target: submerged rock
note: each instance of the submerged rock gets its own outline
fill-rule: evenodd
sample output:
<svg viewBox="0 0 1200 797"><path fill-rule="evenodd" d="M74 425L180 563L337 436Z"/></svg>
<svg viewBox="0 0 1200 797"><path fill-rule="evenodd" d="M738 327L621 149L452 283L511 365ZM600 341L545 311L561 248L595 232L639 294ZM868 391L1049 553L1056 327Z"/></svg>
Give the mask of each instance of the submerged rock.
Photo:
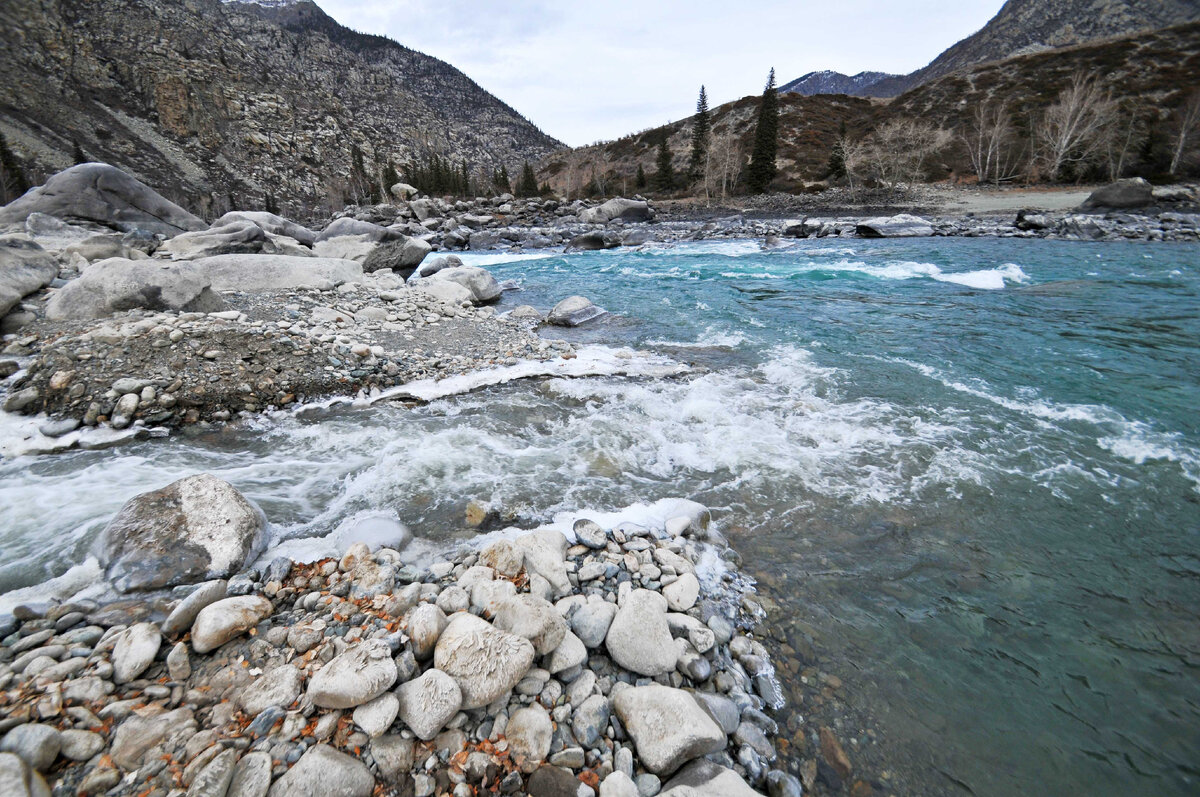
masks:
<svg viewBox="0 0 1200 797"><path fill-rule="evenodd" d="M199 474L175 482L161 489L137 496L127 502L103 531L100 538L100 556L107 578L121 591L151 589L232 575L260 553L265 545L265 519L262 512L229 483L208 474Z"/></svg>

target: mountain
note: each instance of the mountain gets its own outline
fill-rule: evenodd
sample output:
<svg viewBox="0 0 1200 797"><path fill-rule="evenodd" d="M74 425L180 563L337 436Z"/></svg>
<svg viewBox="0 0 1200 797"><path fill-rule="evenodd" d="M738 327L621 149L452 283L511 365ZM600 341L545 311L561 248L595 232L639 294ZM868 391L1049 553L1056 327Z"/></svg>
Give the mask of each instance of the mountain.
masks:
<svg viewBox="0 0 1200 797"><path fill-rule="evenodd" d="M510 171L563 146L454 67L383 37L361 34L343 27L308 0L262 0L253 3L206 0L5 0L0 7L6 42L0 53L0 131L35 179L70 165L77 147L85 158L118 165L199 214L212 216L232 207L259 207L276 202L282 211L305 216L320 206L337 207L354 192L346 180L357 158L373 180L385 164L402 165L433 152L469 163L490 176L493 166L506 165Z"/></svg>
<svg viewBox="0 0 1200 797"><path fill-rule="evenodd" d="M864 96L867 89L885 79L900 77L889 73L865 71L851 76L834 71L826 71L811 72L779 87L780 93L795 93L807 96L826 94L845 94L853 96Z"/></svg>
<svg viewBox="0 0 1200 797"><path fill-rule="evenodd" d="M1128 165L1138 173L1161 174L1164 151L1173 135L1178 113L1200 85L1200 21L1169 28L994 61L935 78L887 102L840 94L807 96L793 92L780 95L778 187L795 191L827 176L830 155L843 124L850 140L859 140L881 124L899 118L921 119L955 132L954 143L943 152L933 170L935 177L970 174L970 166L959 135L978 107L987 102L1004 101L1025 149L1031 125L1071 82L1075 74L1095 75L1123 111L1118 123L1127 127L1132 120L1137 144ZM550 155L541 164L538 178L562 193L570 186L577 197L582 184L602 174L610 186L632 187L638 167L653 176L657 146L666 134L677 174L686 171L693 119L689 118L606 143ZM751 151L759 97L753 95L711 109L713 144L719 163L730 150L735 170L743 166Z"/></svg>
<svg viewBox="0 0 1200 797"><path fill-rule="evenodd" d="M1200 20L1200 4L1195 0L1009 0L981 30L951 46L926 66L908 75L886 76L846 93L857 96L894 97L936 78L981 64L1048 50L1169 27Z"/></svg>

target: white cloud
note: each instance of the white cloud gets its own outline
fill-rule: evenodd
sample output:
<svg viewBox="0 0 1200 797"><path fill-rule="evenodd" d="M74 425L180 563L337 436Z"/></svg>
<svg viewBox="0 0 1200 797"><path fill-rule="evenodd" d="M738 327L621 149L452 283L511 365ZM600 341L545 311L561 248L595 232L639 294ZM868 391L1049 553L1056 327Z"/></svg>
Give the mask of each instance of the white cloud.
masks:
<svg viewBox="0 0 1200 797"><path fill-rule="evenodd" d="M843 0L837 3L771 1L741 4L703 0L609 0L605 3L549 2L542 0L512 0L502 3L467 0L316 0L323 9L341 23L365 32L384 34L407 46L451 63L549 133L573 146L611 138L691 114L700 84L706 84L712 106L759 92L772 65L781 83L813 70L909 72L926 64L947 47L981 27L997 12L1003 0L910 0L902 4L885 0Z"/></svg>

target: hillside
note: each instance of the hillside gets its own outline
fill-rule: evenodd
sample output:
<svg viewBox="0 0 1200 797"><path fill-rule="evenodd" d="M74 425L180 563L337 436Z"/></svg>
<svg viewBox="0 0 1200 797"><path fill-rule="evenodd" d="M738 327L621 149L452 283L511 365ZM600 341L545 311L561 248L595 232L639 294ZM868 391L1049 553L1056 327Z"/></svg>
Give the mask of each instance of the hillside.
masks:
<svg viewBox="0 0 1200 797"><path fill-rule="evenodd" d="M1043 51L1154 30L1200 20L1200 5L1193 0L1008 0L992 20L977 32L953 45L924 67L907 75L882 75L876 80L857 80L863 73L852 78L835 72L809 73L830 76L824 79L831 87L830 92L842 91L859 96L894 97L937 78L985 63Z"/></svg>
<svg viewBox="0 0 1200 797"><path fill-rule="evenodd" d="M780 94L779 188L792 191L824 178L840 125L845 124L849 139L860 138L891 118L915 118L952 129L960 128L982 101L1004 99L1020 135L1028 135L1030 122L1056 99L1077 72L1101 77L1103 85L1125 109L1125 114L1143 126L1140 141L1143 156L1153 158L1168 134L1171 115L1200 84L1200 22L1132 36L1016 57L936 79L891 100L832 95L803 96L795 93ZM570 183L576 193L598 169L631 187L639 164L647 175L654 174L656 147L664 132L668 135L676 172L686 170L692 123L687 119L604 144L555 154L544 160L539 175L560 192ZM714 143L719 148L730 141L744 162L750 153L758 96L749 96L713 109ZM935 177L970 172L957 137L940 158Z"/></svg>
<svg viewBox="0 0 1200 797"><path fill-rule="evenodd" d="M273 197L285 212L303 216L322 204L337 206L354 191L347 183L356 149L361 151L364 171L377 176L385 163L400 165L432 151L465 160L489 173L495 164L514 168L561 145L452 66L381 37L360 34L342 27L308 0L261 4L207 0L8 0L0 6L7 42L0 54L0 130L34 179L72 164L76 145L86 158L117 164L202 215L217 215L229 207L261 207Z"/></svg>
<svg viewBox="0 0 1200 797"><path fill-rule="evenodd" d="M808 96L824 94L845 94L853 96L869 96L864 92L872 86L887 78L895 78L900 76L879 72L865 71L851 76L834 71L826 71L811 72L779 87L780 93L795 93Z"/></svg>

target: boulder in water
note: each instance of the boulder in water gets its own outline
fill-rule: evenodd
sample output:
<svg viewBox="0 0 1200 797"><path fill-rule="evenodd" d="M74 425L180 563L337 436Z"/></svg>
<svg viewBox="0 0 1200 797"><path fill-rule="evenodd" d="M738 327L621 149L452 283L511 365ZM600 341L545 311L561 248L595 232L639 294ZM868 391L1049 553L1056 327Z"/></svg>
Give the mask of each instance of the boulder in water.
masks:
<svg viewBox="0 0 1200 797"><path fill-rule="evenodd" d="M637 222L648 221L654 217L648 202L623 198L615 198L607 201L599 206L581 211L579 215L580 220L586 223L607 223L614 220Z"/></svg>
<svg viewBox="0 0 1200 797"><path fill-rule="evenodd" d="M591 251L618 248L621 244L621 240L615 233L594 231L579 235L571 239L567 246L566 251Z"/></svg>
<svg viewBox="0 0 1200 797"><path fill-rule="evenodd" d="M199 218L163 197L148 186L117 168L103 163L86 163L76 165L54 175L45 184L34 189L0 209L0 226L25 221L31 213L43 213L65 220L80 220L93 222L123 231L140 230L171 236L188 231L205 229L207 225Z"/></svg>
<svg viewBox="0 0 1200 797"><path fill-rule="evenodd" d="M586 297L575 295L562 300L555 305L546 317L546 323L551 325L569 327L578 326L606 314L605 310L595 305Z"/></svg>
<svg viewBox="0 0 1200 797"><path fill-rule="evenodd" d="M432 249L430 243L418 238L408 238L401 241L392 241L381 243L374 248L363 262L363 271L368 273L383 269L390 269L405 279L412 274Z"/></svg>
<svg viewBox="0 0 1200 797"><path fill-rule="evenodd" d="M232 575L260 553L265 543L265 519L261 511L230 484L208 474L199 474L175 482L161 489L136 496L128 501L103 531L100 538L100 555L110 581L123 591L151 589Z"/></svg>

